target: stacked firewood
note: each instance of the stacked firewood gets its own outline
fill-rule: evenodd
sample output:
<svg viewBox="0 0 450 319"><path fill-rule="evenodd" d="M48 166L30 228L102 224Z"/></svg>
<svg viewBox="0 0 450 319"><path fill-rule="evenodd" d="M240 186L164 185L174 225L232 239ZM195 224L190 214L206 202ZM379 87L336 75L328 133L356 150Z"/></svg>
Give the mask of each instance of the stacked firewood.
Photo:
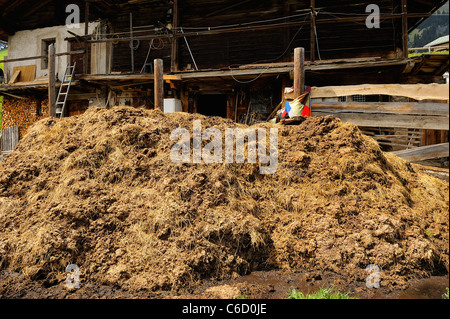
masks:
<svg viewBox="0 0 450 319"><path fill-rule="evenodd" d="M21 138L27 133L28 128L38 121L49 116L49 110L48 99L41 100L39 99L20 99L4 96L3 105L2 129L17 126L19 127L19 134Z"/></svg>

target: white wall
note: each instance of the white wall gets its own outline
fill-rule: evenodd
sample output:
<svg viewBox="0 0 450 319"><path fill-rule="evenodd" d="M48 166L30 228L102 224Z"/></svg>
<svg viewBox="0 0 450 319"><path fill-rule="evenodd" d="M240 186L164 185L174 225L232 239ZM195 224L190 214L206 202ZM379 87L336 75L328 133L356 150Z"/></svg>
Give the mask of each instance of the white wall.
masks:
<svg viewBox="0 0 450 319"><path fill-rule="evenodd" d="M8 54L8 59L22 58L42 55L42 40L56 38L56 53L63 53L71 51L69 43L70 42L63 40L68 37L73 37L66 31L70 31L76 34L84 35L84 24L82 27L69 29L66 25L16 32L15 34L9 37L8 44L9 49ZM42 69L41 59L36 60L29 60L9 63L5 64L7 79L11 78L14 67L32 65L36 65L36 77L41 77L48 76L48 69ZM56 57L56 71L61 81L69 60L69 56ZM89 33L92 33L98 23L94 22L89 24Z"/></svg>

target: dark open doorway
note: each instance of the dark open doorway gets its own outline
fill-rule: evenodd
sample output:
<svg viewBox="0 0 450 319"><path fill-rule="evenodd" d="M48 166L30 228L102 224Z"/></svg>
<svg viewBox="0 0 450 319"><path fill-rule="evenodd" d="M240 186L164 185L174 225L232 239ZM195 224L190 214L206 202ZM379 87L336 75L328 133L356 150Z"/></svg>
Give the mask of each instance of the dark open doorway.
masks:
<svg viewBox="0 0 450 319"><path fill-rule="evenodd" d="M226 118L227 116L227 99L228 101L227 95L212 94L208 95L198 95L198 102L197 109L198 113L207 116L216 116Z"/></svg>

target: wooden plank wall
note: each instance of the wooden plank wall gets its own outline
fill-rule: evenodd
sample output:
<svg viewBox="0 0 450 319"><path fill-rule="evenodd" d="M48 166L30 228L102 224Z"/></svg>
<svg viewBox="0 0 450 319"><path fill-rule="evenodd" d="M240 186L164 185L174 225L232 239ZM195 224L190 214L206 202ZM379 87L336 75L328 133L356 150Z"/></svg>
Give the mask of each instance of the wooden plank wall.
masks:
<svg viewBox="0 0 450 319"><path fill-rule="evenodd" d="M223 26L250 23L257 21L269 21L262 24L308 22L302 27L288 27L255 31L251 30L234 33L187 37L193 55L200 69L209 69L263 62L274 62L291 61L294 47L304 47L307 61L310 56L311 32L309 22L310 16L295 17L269 22L280 17L310 13L310 0L292 1L243 1L239 4L232 0L220 1L186 0L180 2L179 12L180 16L180 26L184 28L184 32L194 32L204 30L194 28ZM320 20L334 20L333 16L324 12L345 13L345 18L353 14L358 17L366 13L367 2L358 2L346 0L340 2L332 1L317 2L317 6L321 12L317 18L318 51L315 57L323 59L366 57L394 57L400 45L397 38L400 34L393 31L401 27L397 21L383 20L381 29L368 29L364 22L347 22L320 24ZM138 27L165 23L169 4L154 5L141 5L133 11L133 26ZM131 72L130 41L114 44L113 72ZM165 68L170 69L171 41L167 37L164 41L156 40L154 44L159 50L153 49L148 60L163 59ZM128 9L111 18L113 32L125 37L130 28L130 10ZM179 38L179 70L185 70L189 64L194 64L184 39ZM135 71L140 71L147 55L150 41L141 41L139 48L135 52ZM383 13L392 13L399 9L392 0L383 0L378 3ZM139 36L137 29L134 35Z"/></svg>
<svg viewBox="0 0 450 319"><path fill-rule="evenodd" d="M449 107L448 103L438 103L428 102L424 103L412 102L403 102L361 103L353 102L349 103L335 102L316 102L312 104L313 116L321 116L332 115L339 118L343 121L352 123L360 127L365 134L371 136L378 141L380 145L388 150L399 150L444 143L448 143L449 125Z"/></svg>
<svg viewBox="0 0 450 319"><path fill-rule="evenodd" d="M71 56L71 63L73 66L76 62L75 74L83 74L84 72L84 62L85 64L84 54L77 54L79 55L75 55ZM70 47L71 51L85 50L84 43L79 43L75 41L70 42ZM88 48L87 61L88 74L90 73L91 61L91 47L89 44Z"/></svg>
<svg viewBox="0 0 450 319"><path fill-rule="evenodd" d="M138 27L153 25L159 26L158 21L165 22L167 12L169 5L160 6L140 7L139 10L133 10L133 26ZM113 43L113 51L112 72L131 72L132 68L131 63L131 56L130 41ZM171 51L171 44L168 38L160 40L155 40L148 60L151 64L156 59L163 59L166 73L170 71ZM112 19L111 18L113 33L117 33L117 37L127 37L130 30L130 11L124 10ZM134 52L135 68L135 73L140 73L150 48L150 41L140 41L139 46ZM144 29L136 29L133 34L138 37L141 33L137 32ZM137 47L137 41L133 44ZM144 28L147 30L151 28Z"/></svg>
<svg viewBox="0 0 450 319"><path fill-rule="evenodd" d="M16 126L4 129L1 130L1 152L3 153L12 152L15 148L17 145L19 141L19 127L17 126Z"/></svg>
<svg viewBox="0 0 450 319"><path fill-rule="evenodd" d="M188 38L194 56L207 56L197 64L207 63L206 68L223 64L229 65L253 63L265 60L269 62L292 61L292 54L295 47L304 47L307 60L310 56L310 40L311 34L309 24L302 27L271 29L260 31L250 31L212 36L203 36L195 38ZM317 31L319 52L316 53L317 61L319 56L323 59L329 59L371 56L389 56L396 51L394 36L394 27L392 21L383 21L381 30L368 29L364 23L342 23L320 24L320 20L331 19L335 21L335 17L324 12L336 12L343 13L347 16L354 14L358 16L365 14L367 3L349 0L342 1L317 1L315 5L319 8ZM236 24L265 20L310 12L311 0L289 1L242 1L241 5L225 10L223 9L233 5L233 1L223 1L207 2L200 0L186 0L180 9L181 15L181 25L187 27L194 27ZM394 6L392 1L378 1L377 3L383 12L392 12ZM276 22L310 21L310 16L292 18ZM189 61L188 53L185 49L182 41L181 53L183 62Z"/></svg>
<svg viewBox="0 0 450 319"><path fill-rule="evenodd" d="M320 116L333 115L340 118L344 121L350 122L356 125L364 127L382 127L405 128L425 130L448 130L449 124L449 109L448 104L438 103L329 103L326 102L322 103L312 103L313 115Z"/></svg>

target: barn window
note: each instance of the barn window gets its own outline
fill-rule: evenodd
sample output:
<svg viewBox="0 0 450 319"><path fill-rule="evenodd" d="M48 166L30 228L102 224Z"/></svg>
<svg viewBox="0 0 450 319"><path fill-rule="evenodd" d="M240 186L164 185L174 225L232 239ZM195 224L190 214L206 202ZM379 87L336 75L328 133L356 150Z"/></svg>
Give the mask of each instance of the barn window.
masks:
<svg viewBox="0 0 450 319"><path fill-rule="evenodd" d="M56 39L52 38L54 39L46 39L42 40L42 42L41 47L42 45L41 51L43 56L45 56L46 57L42 59L42 64L41 66L43 70L49 69L48 68L48 53L49 53L48 49L51 44L56 44Z"/></svg>

